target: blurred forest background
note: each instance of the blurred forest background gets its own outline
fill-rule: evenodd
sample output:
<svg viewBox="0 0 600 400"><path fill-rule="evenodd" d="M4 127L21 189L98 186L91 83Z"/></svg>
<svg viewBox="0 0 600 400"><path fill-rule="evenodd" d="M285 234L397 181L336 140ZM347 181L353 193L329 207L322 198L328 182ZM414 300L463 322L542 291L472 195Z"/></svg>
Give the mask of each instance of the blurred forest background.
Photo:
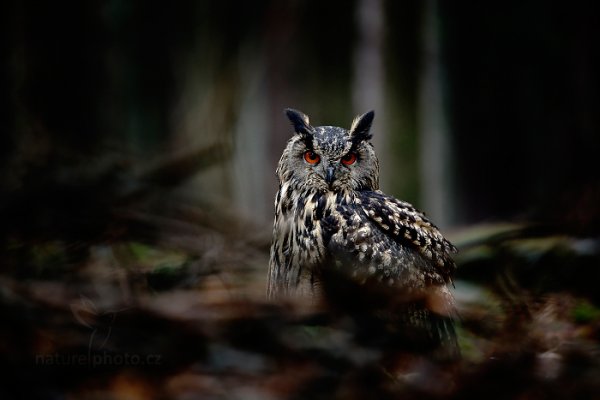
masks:
<svg viewBox="0 0 600 400"><path fill-rule="evenodd" d="M342 1L177 1L8 1L0 5L0 132L0 311L0 349L2 398L242 398L436 398L443 397L530 398L598 395L600 366L600 165L600 20L590 1L556 5L538 1L506 5L467 2L366 0ZM349 127L354 115L375 109L374 143L382 162L382 189L423 209L460 249L456 289L463 360L449 374L421 364L404 365L405 374L377 373L376 362L338 326L314 330L309 316L295 305L269 304L264 298L277 160L292 130L282 111L287 106L307 112L313 124ZM127 354L137 358L118 361Z"/></svg>

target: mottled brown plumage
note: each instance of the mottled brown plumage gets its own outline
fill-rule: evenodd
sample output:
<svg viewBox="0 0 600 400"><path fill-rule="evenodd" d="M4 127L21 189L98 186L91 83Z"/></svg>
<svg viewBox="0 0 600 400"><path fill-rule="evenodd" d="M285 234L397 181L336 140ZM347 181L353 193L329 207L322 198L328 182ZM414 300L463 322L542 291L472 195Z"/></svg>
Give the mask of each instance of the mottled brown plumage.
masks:
<svg viewBox="0 0 600 400"><path fill-rule="evenodd" d="M381 315L382 306L398 320L409 329L417 327L426 329L435 342L456 344L452 320L454 309L452 297L447 286L451 282L455 267L451 254L457 250L423 214L408 203L396 199L381 192L378 185L379 163L372 145L370 129L375 113L370 112L356 118L349 129L329 126L311 127L308 117L299 111L288 109L286 113L294 127L295 133L286 146L278 165L279 188L275 201L275 217L268 278L268 296L272 298L307 295L313 298L325 297L334 302L337 294L344 293L345 287L354 287L362 303L373 305L363 309ZM389 294L384 299L372 300L381 293ZM348 283L340 287L339 282Z"/></svg>

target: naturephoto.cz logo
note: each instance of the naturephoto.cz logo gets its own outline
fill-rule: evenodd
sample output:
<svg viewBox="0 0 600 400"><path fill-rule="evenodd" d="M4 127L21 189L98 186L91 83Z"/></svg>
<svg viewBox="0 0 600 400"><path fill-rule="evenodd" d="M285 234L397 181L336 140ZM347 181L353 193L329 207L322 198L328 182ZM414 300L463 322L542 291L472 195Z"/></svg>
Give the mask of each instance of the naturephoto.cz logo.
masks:
<svg viewBox="0 0 600 400"><path fill-rule="evenodd" d="M155 366L161 364L162 356L157 354L150 354L146 355L123 353L96 352L92 354L61 354L57 353L36 355L35 362L37 365L52 366L89 366L93 367L104 366Z"/></svg>
<svg viewBox="0 0 600 400"><path fill-rule="evenodd" d="M36 365L51 366L88 366L92 367L107 366L156 366L162 364L162 354L142 354L118 351L114 348L108 349L109 341L118 313L125 310L100 311L88 297L81 296L80 301L72 304L71 309L76 320L91 331L87 346L87 353L69 353L65 354L56 352L45 354L36 354L35 359Z"/></svg>

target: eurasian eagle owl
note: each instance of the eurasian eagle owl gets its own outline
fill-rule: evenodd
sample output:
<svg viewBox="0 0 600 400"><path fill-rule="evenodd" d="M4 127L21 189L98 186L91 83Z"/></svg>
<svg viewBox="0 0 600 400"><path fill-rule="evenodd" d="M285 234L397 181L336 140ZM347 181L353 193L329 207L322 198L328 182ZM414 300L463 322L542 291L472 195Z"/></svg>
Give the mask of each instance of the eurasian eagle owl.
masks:
<svg viewBox="0 0 600 400"><path fill-rule="evenodd" d="M379 163L370 140L374 111L356 117L349 130L331 126L311 126L307 115L292 109L285 109L286 113L296 132L289 141L280 159L277 170L279 186L275 201L275 214L268 280L268 297L309 295L312 299L326 297L330 301L352 292L350 302L370 305L362 311L381 315L382 308L405 328L414 329L417 336L425 333L438 345L456 342L452 320L454 305L449 288L455 268L451 254L457 250L423 214L408 203L385 194L378 189ZM356 287L354 292L345 291L346 287Z"/></svg>

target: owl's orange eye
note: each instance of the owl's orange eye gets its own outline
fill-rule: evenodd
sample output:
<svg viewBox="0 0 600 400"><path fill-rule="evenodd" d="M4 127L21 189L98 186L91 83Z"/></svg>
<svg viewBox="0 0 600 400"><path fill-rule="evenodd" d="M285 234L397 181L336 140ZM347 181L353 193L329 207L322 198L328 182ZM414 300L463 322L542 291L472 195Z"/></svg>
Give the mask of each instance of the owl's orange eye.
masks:
<svg viewBox="0 0 600 400"><path fill-rule="evenodd" d="M355 163L357 159L357 157L356 153L351 152L342 157L341 162L346 165L350 165Z"/></svg>
<svg viewBox="0 0 600 400"><path fill-rule="evenodd" d="M314 152L309 150L304 153L304 160L310 164L317 164L320 160L320 156Z"/></svg>

